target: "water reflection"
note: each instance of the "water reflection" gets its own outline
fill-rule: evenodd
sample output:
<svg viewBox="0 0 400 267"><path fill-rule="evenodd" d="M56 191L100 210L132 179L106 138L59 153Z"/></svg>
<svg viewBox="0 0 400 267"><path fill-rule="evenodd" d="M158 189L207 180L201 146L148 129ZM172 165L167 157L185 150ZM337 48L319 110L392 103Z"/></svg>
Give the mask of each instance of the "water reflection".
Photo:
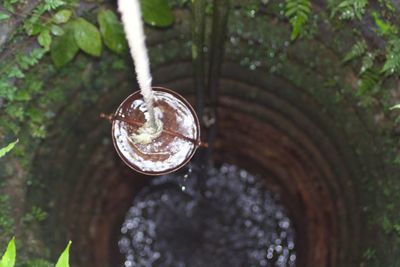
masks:
<svg viewBox="0 0 400 267"><path fill-rule="evenodd" d="M174 174L156 178L136 196L133 205L128 212L121 229L122 235L119 242L120 252L124 255L125 260L122 266L188 266L192 267L201 266L231 266L295 266L296 260L294 233L291 222L277 198L265 190L259 178L252 175L231 165L223 165L220 169L208 169L207 174L199 174L190 168L190 175L185 178ZM202 190L195 190L199 180L203 183ZM182 179L186 190L182 190Z"/></svg>

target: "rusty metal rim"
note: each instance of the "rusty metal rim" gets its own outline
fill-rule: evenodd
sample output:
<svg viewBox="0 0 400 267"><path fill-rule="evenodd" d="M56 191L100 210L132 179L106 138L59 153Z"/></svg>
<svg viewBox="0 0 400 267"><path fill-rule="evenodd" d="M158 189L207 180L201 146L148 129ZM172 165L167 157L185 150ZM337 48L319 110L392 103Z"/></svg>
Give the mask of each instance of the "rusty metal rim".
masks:
<svg viewBox="0 0 400 267"><path fill-rule="evenodd" d="M114 135L115 125L115 121L112 122L111 134L113 142L114 147L117 152L119 156L126 165L135 171L145 175L154 176L164 175L178 170L187 164L193 157L198 147L201 142L200 133L201 128L200 127L200 123L196 113L194 109L191 105L183 96L172 90L167 88L161 87L152 87L153 90L158 91L169 93L181 101L187 106L194 118L197 130L196 142L192 151L186 159L181 163L175 167L167 170L158 172L154 172L150 171L146 172L138 168L126 159L117 146L117 142ZM125 98L123 102L119 105L114 114L115 117L117 115L117 111L121 109L124 104L132 98L140 94L140 91L136 91Z"/></svg>

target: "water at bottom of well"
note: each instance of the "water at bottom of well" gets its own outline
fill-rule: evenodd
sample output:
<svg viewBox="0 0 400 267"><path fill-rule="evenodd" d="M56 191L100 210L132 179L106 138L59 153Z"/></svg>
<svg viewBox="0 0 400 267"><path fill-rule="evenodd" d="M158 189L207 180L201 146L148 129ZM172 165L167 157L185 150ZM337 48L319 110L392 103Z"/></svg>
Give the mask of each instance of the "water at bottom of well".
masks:
<svg viewBox="0 0 400 267"><path fill-rule="evenodd" d="M285 213L284 209L280 203L278 197L266 191L261 179L231 165L223 165L218 169L208 169L206 173L192 172L182 187L183 176L176 174L171 174L153 179L148 186L144 188L137 194L121 228L121 237L119 241L119 248L124 260L121 266L129 267L138 266L208 267L265 266L295 266L296 262L295 243L295 235L292 223Z"/></svg>

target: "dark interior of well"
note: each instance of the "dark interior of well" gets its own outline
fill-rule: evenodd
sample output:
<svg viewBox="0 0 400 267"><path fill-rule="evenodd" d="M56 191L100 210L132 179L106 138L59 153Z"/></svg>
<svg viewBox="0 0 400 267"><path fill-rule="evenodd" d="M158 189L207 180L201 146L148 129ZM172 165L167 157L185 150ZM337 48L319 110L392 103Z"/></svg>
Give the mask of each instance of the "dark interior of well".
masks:
<svg viewBox="0 0 400 267"><path fill-rule="evenodd" d="M116 1L5 0L0 6L0 148L17 139L14 149L0 159L0 254L14 235L17 241L17 267L50 267L71 239L70 266L90 267L125 266L294 266L302 267L400 266L399 102L400 46L399 28L400 6L397 1L336 0L322 1L297 0L275 1L193 0L141 0L146 39L154 85L168 88L180 94L192 104L200 120L202 141L209 143L209 148L199 148L190 163L175 173L162 177L153 177L137 173L124 164L114 149L110 122L99 117L101 113L112 114L126 97L138 89L133 65L120 23ZM88 21L101 35L101 54L78 47L72 56L67 36L81 20ZM148 227L155 222L154 234L133 229L141 211L139 226ZM283 229L273 239L274 223ZM159 202L170 204L171 214ZM204 199L194 202L198 193ZM193 169L193 174L181 179ZM129 253L123 247L126 240Z"/></svg>

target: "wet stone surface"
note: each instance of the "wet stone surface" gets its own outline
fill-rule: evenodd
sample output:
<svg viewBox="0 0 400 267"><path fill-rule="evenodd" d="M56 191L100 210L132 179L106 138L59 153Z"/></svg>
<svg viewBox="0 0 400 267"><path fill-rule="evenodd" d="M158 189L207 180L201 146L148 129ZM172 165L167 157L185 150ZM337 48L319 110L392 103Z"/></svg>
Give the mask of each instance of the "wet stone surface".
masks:
<svg viewBox="0 0 400 267"><path fill-rule="evenodd" d="M195 167L184 175L172 174L155 178L136 197L121 228L121 237L119 241L119 247L124 259L120 266L172 266L176 267L191 266L207 266L211 267L232 266L295 266L296 261L294 229L290 220L287 216L277 197L266 191L260 179L232 165L223 165L220 169L209 169L206 174L198 174Z"/></svg>

